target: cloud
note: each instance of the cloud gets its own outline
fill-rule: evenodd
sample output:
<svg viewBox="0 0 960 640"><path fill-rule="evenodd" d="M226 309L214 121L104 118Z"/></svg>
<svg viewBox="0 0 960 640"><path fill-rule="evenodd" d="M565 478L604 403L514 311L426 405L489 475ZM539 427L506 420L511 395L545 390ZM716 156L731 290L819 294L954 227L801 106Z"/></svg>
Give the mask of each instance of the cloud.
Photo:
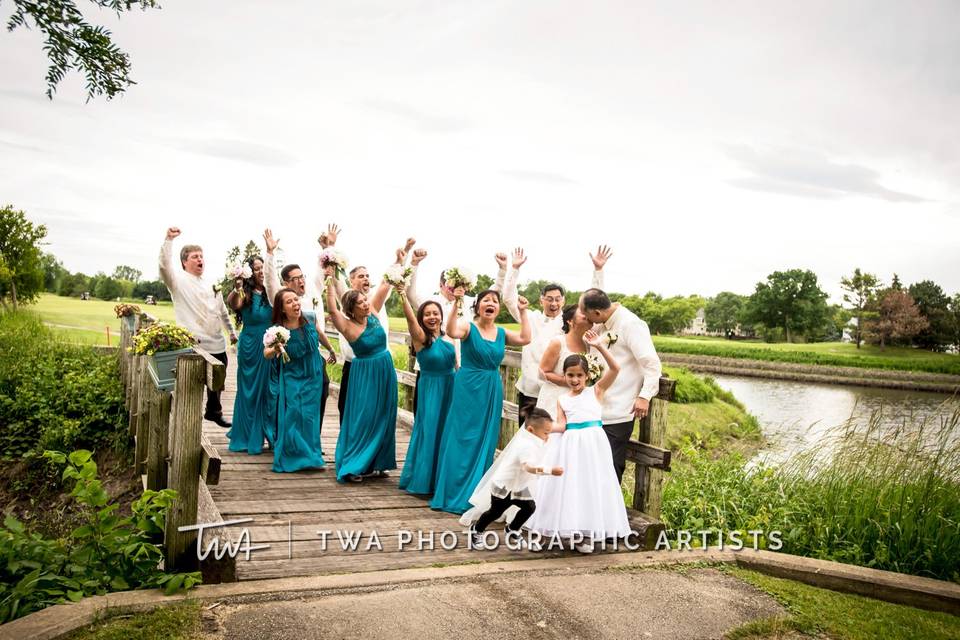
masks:
<svg viewBox="0 0 960 640"><path fill-rule="evenodd" d="M739 188L815 198L837 198L847 196L863 196L877 198L892 202L930 202L924 197L889 189L880 184L880 173L868 167L834 161L818 153L795 149L772 149L762 152L743 145L726 145L725 153L740 165L750 176L732 179L727 182Z"/></svg>
<svg viewBox="0 0 960 640"><path fill-rule="evenodd" d="M523 170L501 170L501 174L520 180L554 184L579 184L578 181L561 174L552 172Z"/></svg>
<svg viewBox="0 0 960 640"><path fill-rule="evenodd" d="M472 127L471 122L464 118L431 114L402 103L381 99L368 99L361 102L362 105L372 110L378 111L398 117L422 132L435 133L454 133L464 131Z"/></svg>
<svg viewBox="0 0 960 640"><path fill-rule="evenodd" d="M185 151L202 155L233 160L262 166L275 167L285 167L297 164L300 160L295 156L281 149L246 141L211 138L207 139L175 141L174 146Z"/></svg>

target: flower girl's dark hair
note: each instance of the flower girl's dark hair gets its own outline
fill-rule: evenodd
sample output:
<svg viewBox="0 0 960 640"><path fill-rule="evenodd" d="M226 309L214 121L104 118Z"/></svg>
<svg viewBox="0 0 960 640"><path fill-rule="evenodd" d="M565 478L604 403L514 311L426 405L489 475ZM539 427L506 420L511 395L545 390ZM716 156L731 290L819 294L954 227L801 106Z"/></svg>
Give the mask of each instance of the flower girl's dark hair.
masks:
<svg viewBox="0 0 960 640"><path fill-rule="evenodd" d="M585 356L581 354L573 354L566 357L563 363L563 369L564 373L571 367L579 366L583 369L584 373L589 373L589 364Z"/></svg>

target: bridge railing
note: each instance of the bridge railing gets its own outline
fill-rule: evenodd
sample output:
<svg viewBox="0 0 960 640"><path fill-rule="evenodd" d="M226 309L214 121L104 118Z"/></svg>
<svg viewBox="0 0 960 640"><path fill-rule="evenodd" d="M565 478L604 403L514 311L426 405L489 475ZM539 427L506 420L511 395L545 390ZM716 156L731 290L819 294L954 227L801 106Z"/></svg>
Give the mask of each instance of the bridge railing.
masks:
<svg viewBox="0 0 960 640"><path fill-rule="evenodd" d="M217 450L201 432L205 391L221 391L225 385L226 366L198 347L176 359L176 384L172 391L161 390L148 369L150 356L135 355L129 350L136 332L155 321L145 314L132 321L124 319L121 329L120 367L129 419L130 433L135 441L135 465L146 490L174 489L178 494L166 516L164 543L167 569L188 570L201 569L206 582L236 581L235 566L229 555L217 562L211 554L205 562L199 564L196 551L197 530L180 531L181 527L222 520L207 486L219 483L221 459ZM204 546L216 539L221 549L227 538L223 529L204 530L203 541Z"/></svg>

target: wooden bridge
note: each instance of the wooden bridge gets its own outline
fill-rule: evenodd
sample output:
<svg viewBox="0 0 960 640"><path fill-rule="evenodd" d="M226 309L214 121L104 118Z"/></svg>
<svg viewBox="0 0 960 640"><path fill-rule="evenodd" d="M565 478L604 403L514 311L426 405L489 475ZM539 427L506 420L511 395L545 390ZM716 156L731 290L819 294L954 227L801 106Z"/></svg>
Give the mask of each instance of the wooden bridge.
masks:
<svg viewBox="0 0 960 640"><path fill-rule="evenodd" d="M236 359L227 367L199 349L178 358L174 392L160 391L148 371L147 356L132 356L126 350L137 327L125 321L121 334L121 368L137 462L146 489L173 488L178 496L167 517L164 544L168 563L179 570L197 568L197 531L179 531L182 526L251 519L231 526L205 529L201 541L204 549L215 541L222 551L228 543L236 546L245 527L252 545L270 545L250 553L215 560L213 552L200 564L206 582L214 582L391 569L490 560L527 559L553 556L571 552L545 551L539 554L508 550L504 545L493 551L470 550L457 516L429 509L427 498L409 495L396 487L410 438L413 372L397 370L402 405L398 413L397 458L399 469L386 478L343 485L336 482L333 456L339 431L336 397L340 387L332 382L322 429L322 445L327 469L285 474L271 472L271 451L256 456L228 451L226 430L202 418L205 390L221 390L225 416L231 416L236 386ZM633 441L628 452L628 477L633 470L633 508L628 509L631 524L645 548L651 548L663 527L657 519L663 471L669 470L670 452L662 449L668 401L672 399L674 380L661 379L661 394L652 402L650 415L640 424L641 441ZM519 352L508 352L501 367L505 396L500 438L503 444L517 431L514 382L519 368ZM346 539L357 530L363 534L356 547L344 549L337 532ZM330 532L324 545L322 530Z"/></svg>

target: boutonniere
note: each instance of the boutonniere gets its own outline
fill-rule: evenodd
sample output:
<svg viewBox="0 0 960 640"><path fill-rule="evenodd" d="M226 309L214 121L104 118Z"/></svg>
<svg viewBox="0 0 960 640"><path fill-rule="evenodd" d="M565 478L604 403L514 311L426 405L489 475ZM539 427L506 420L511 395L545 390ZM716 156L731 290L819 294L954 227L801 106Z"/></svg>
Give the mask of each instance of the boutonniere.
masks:
<svg viewBox="0 0 960 640"><path fill-rule="evenodd" d="M312 299L312 303L315 310L318 305L319 303L319 301L317 297L313 297Z"/></svg>
<svg viewBox="0 0 960 640"><path fill-rule="evenodd" d="M606 344L608 349L612 347L619 339L618 334L610 332L605 334Z"/></svg>
<svg viewBox="0 0 960 640"><path fill-rule="evenodd" d="M222 285L219 284L215 284L211 286L214 293L215 294L219 294L222 290Z"/></svg>

